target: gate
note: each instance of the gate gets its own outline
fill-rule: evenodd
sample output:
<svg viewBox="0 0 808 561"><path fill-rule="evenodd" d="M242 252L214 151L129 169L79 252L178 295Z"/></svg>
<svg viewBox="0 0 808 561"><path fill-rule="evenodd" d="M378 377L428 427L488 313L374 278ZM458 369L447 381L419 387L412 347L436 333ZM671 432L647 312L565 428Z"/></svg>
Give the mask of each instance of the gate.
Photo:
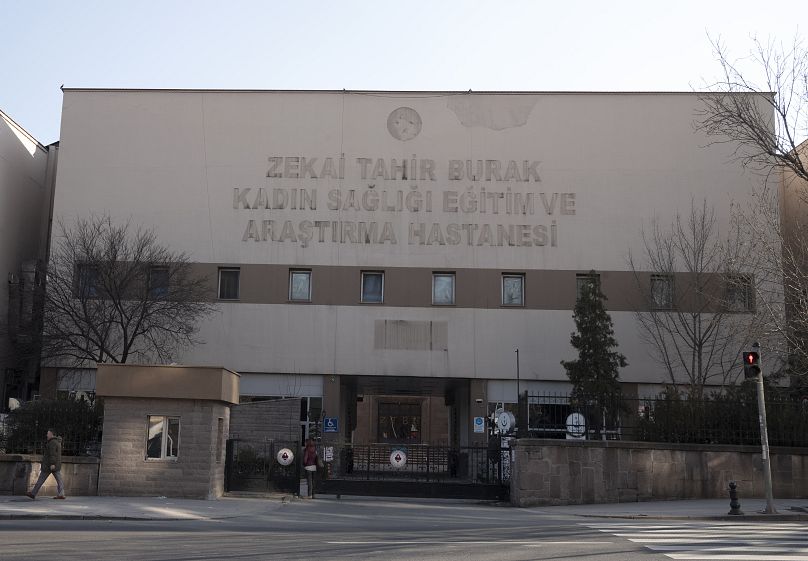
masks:
<svg viewBox="0 0 808 561"><path fill-rule="evenodd" d="M298 493L300 480L299 459L300 448L298 442L273 440L263 441L251 441L236 439L229 439L226 444L225 491L268 492L272 491ZM294 456L289 465L285 466L278 461L277 454L286 447Z"/></svg>
<svg viewBox="0 0 808 561"><path fill-rule="evenodd" d="M320 474L318 492L326 494L364 495L504 500L508 497L511 459L510 449L497 440L496 446L458 447L423 445L404 445L384 444L328 446L320 448L319 453L325 460L325 468Z"/></svg>

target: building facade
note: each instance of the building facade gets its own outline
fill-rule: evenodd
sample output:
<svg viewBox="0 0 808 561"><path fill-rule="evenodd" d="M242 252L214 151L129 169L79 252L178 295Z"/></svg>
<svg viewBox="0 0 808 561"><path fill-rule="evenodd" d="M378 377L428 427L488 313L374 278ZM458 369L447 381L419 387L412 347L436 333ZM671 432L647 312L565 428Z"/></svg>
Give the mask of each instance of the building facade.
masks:
<svg viewBox="0 0 808 561"><path fill-rule="evenodd" d="M201 325L202 344L186 350L176 361L196 365L221 365L241 373L242 401L275 396L301 396L303 431L313 419L328 419L325 436L345 441L464 444L484 441L473 420L517 401L517 390L567 392L569 385L561 361L575 358L569 342L577 291L594 270L606 295L620 349L630 364L620 374L626 393L655 395L669 379L639 335L634 311L651 305L642 299L627 257L643 253L642 229L655 217L664 225L702 199L714 207L719 228L729 227L731 203L746 199L757 181L732 160L733 146L712 143L694 128L699 96L686 93L547 93L65 90L54 215L67 221L91 213L108 213L115 219L154 228L161 243L187 253L199 271L209 276L220 310ZM92 389L92 368L82 382Z"/></svg>
<svg viewBox="0 0 808 561"><path fill-rule="evenodd" d="M39 358L35 344L37 328L37 293L41 288L47 251L54 181L58 150L58 145L44 146L7 115L0 110L0 274L7 282L7 288L0 293L0 411L5 411L9 398L30 399L37 391Z"/></svg>

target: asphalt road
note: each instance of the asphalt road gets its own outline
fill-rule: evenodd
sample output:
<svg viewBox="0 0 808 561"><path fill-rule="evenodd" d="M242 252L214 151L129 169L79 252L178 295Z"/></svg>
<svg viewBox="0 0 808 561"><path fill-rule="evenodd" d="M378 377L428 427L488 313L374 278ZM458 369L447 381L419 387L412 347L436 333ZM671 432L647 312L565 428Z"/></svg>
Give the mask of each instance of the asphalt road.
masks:
<svg viewBox="0 0 808 561"><path fill-rule="evenodd" d="M616 561L686 559L746 559L711 554L701 557L689 536L699 536L697 543L713 544L717 536L725 534L723 525L708 522L662 523L653 520L627 521L555 516L545 510L523 509L467 503L331 499L293 502L260 515L219 520L169 521L15 520L0 522L0 557L3 561L36 559L85 560L185 560L269 559L312 560L350 559L455 561L459 559L508 561L541 559ZM790 550L775 559L802 559L797 545L786 545ZM753 561L768 559L758 550L750 550ZM755 535L749 527L736 536ZM673 557L680 546L686 557ZM794 525L804 535L805 523ZM792 534L778 533L779 541Z"/></svg>

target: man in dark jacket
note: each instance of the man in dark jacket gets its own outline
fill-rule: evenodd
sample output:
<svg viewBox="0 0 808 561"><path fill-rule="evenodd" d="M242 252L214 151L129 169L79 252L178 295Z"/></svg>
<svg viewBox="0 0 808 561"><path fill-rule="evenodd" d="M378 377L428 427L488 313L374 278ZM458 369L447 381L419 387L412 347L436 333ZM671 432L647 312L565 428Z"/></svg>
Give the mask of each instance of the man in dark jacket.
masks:
<svg viewBox="0 0 808 561"><path fill-rule="evenodd" d="M53 475L56 481L57 487L57 495L54 499L65 499L63 483L61 475L61 437L55 437L53 430L47 430L47 441L41 463L41 470L37 481L31 492L26 494L30 499L35 499L37 494L49 475Z"/></svg>

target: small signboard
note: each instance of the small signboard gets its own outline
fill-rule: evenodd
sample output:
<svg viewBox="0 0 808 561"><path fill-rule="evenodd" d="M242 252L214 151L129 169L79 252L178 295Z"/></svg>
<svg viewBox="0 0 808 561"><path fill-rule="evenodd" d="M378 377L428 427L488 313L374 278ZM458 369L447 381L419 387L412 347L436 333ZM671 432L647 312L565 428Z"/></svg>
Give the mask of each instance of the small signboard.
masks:
<svg viewBox="0 0 808 561"><path fill-rule="evenodd" d="M325 446L323 452L323 461L326 462L332 462L334 458L334 447L332 446Z"/></svg>
<svg viewBox="0 0 808 561"><path fill-rule="evenodd" d="M407 456L404 451L399 449L400 450L393 450L390 456L390 461L391 465L395 468L400 468L406 465L407 460Z"/></svg>
<svg viewBox="0 0 808 561"><path fill-rule="evenodd" d="M586 422L584 416L581 414L576 412L569 415L566 420L567 439L584 439L586 432Z"/></svg>
<svg viewBox="0 0 808 561"><path fill-rule="evenodd" d="M339 426L338 417L325 417L323 421L323 433L339 433Z"/></svg>
<svg viewBox="0 0 808 561"><path fill-rule="evenodd" d="M288 466L293 462L294 458L294 454L291 450L287 448L282 448L277 454L276 458L279 464L283 466Z"/></svg>
<svg viewBox="0 0 808 561"><path fill-rule="evenodd" d="M496 423L501 433L508 433L514 428L515 424L515 417L511 412L507 411L502 411L497 417Z"/></svg>
<svg viewBox="0 0 808 561"><path fill-rule="evenodd" d="M473 425L474 433L484 433L485 431L484 417L474 417L473 421Z"/></svg>

